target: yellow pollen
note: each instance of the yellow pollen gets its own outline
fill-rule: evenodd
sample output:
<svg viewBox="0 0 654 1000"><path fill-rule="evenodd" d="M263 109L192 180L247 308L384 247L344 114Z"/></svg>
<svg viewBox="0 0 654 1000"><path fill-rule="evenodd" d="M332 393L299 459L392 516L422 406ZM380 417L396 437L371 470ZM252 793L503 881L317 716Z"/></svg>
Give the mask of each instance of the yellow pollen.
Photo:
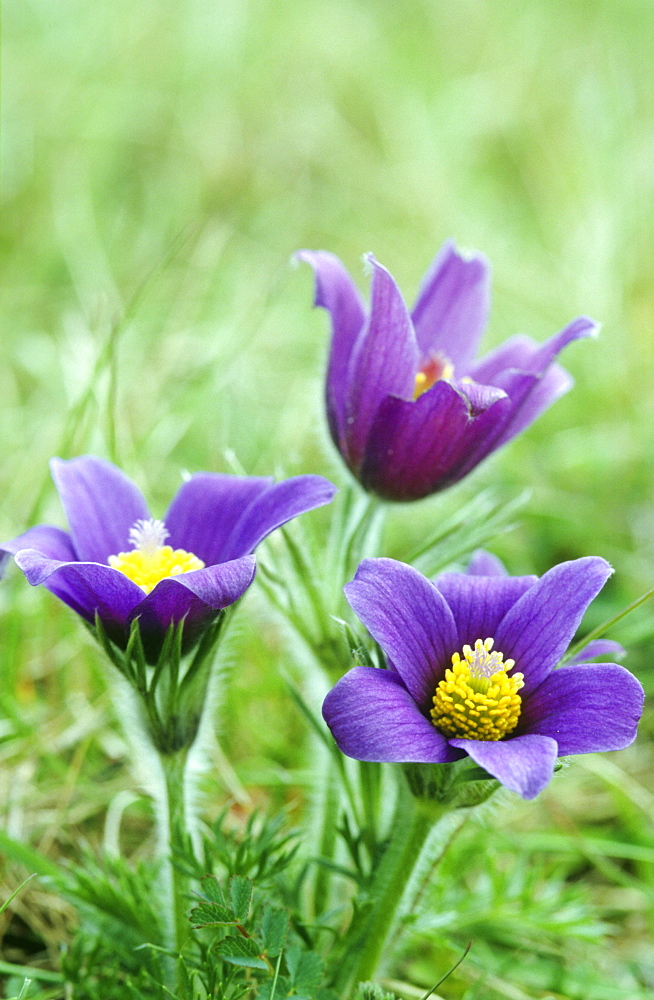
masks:
<svg viewBox="0 0 654 1000"><path fill-rule="evenodd" d="M431 388L438 380L447 380L452 378L454 373L454 367L448 359L439 354L433 354L422 365L415 377L414 399L416 399L425 392Z"/></svg>
<svg viewBox="0 0 654 1000"><path fill-rule="evenodd" d="M434 726L447 737L456 737L487 741L497 741L512 732L517 725L521 710L521 698L517 693L524 685L523 673L507 674L516 664L510 659L504 661L502 653L492 650L494 639L476 640L474 649L466 644L463 648L463 660L457 652L452 655L452 668L446 670L445 677L437 686L430 713Z"/></svg>
<svg viewBox="0 0 654 1000"><path fill-rule="evenodd" d="M137 521L130 531L128 540L136 547L131 551L109 556L108 561L109 566L121 572L139 586L148 595L161 580L204 568L204 562L192 553L179 549L173 550L171 546L163 544L168 533L162 521L150 519Z"/></svg>

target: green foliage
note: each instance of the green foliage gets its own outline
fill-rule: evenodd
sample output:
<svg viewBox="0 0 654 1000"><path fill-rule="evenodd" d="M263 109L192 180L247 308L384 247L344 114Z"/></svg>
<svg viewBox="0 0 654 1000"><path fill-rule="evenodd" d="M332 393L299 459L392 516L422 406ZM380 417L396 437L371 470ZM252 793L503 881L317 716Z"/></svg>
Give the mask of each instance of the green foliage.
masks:
<svg viewBox="0 0 654 1000"><path fill-rule="evenodd" d="M299 945L292 945L286 950L285 957L293 990L298 994L302 995L306 994L310 996L318 987L322 979L324 968L324 963L321 957L314 952L303 951Z"/></svg>
<svg viewBox="0 0 654 1000"><path fill-rule="evenodd" d="M94 626L89 628L110 660L135 693L139 711L143 716L149 737L156 749L165 754L174 754L190 746L196 738L218 641L230 613L229 609L219 612L214 622L203 633L196 647L183 656L182 647L184 623L169 626L155 664L149 662L144 651L138 619L132 623L126 650L119 649L107 636L100 618L97 614Z"/></svg>
<svg viewBox="0 0 654 1000"><path fill-rule="evenodd" d="M396 1000L395 995L384 990L378 985L370 982L360 984L356 995L355 1000Z"/></svg>
<svg viewBox="0 0 654 1000"><path fill-rule="evenodd" d="M102 930L102 936L105 940L112 940L126 954L144 941L160 942L162 934L162 920L156 904L156 892L158 868L150 864L131 865L125 859L105 857L99 862L88 850L82 862L71 866L61 888L76 904L92 926Z"/></svg>
<svg viewBox="0 0 654 1000"><path fill-rule="evenodd" d="M75 905L79 915L80 923L71 943L63 952L61 965L65 981L71 984L80 1000L118 1000L122 991L139 999L159 996L165 976L165 957L158 947L163 938L162 915L157 904L158 876L155 868L144 865L133 866L121 859L105 859L100 863L88 851L83 864L72 866L61 889Z"/></svg>
<svg viewBox="0 0 654 1000"><path fill-rule="evenodd" d="M284 813L273 816L266 816L256 812L251 813L242 829L230 827L227 821L228 809L224 808L204 838L202 863L194 865L198 877L215 866L216 862L220 863L226 872L236 872L251 879L258 885L264 886L278 878L291 864L298 850L297 832L286 830Z"/></svg>
<svg viewBox="0 0 654 1000"><path fill-rule="evenodd" d="M467 760L441 766L425 764L405 764L403 769L413 794L427 805L431 803L438 807L445 805L452 809L473 807L486 801L499 787L499 783L483 769L473 765Z"/></svg>
<svg viewBox="0 0 654 1000"><path fill-rule="evenodd" d="M234 914L236 919L241 922L245 922L248 917L252 896L252 882L246 877L235 875L230 878L229 887L229 894Z"/></svg>
<svg viewBox="0 0 654 1000"><path fill-rule="evenodd" d="M225 925L233 924L235 921L234 913L226 907L218 903L213 902L202 904L193 908L192 913L193 922L195 927Z"/></svg>
<svg viewBox="0 0 654 1000"><path fill-rule="evenodd" d="M228 965L249 970L252 975L263 972L268 974L257 978L258 996L283 998L290 995L308 1000L318 997L324 977L324 961L318 953L308 948L305 938L297 935L296 927L292 942L287 941L291 925L289 912L270 901L253 907L253 882L242 876L231 876L225 889L214 876L204 876L198 895L205 900L191 910L189 918L195 931L201 931L205 934L204 961L213 964L217 960ZM207 931L218 935L214 941L206 937ZM329 993L322 988L323 1000L330 1000Z"/></svg>
<svg viewBox="0 0 654 1000"><path fill-rule="evenodd" d="M263 909L261 925L261 932L264 951L272 958L276 958L282 952L288 934L289 922L288 914L283 910L276 909L270 904L266 904Z"/></svg>
<svg viewBox="0 0 654 1000"><path fill-rule="evenodd" d="M215 950L216 954L229 963L251 969L267 970L269 966L261 956L261 950L257 942L251 938L240 937L230 933L217 944Z"/></svg>

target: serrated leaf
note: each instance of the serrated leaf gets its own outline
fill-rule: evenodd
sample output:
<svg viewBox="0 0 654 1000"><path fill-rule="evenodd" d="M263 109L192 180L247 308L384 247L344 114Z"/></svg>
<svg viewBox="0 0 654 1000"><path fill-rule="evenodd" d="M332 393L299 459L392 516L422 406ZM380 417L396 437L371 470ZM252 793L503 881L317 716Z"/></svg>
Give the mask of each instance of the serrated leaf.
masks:
<svg viewBox="0 0 654 1000"><path fill-rule="evenodd" d="M241 924L247 920L249 912L252 893L252 881L247 877L235 875L230 878L229 884L230 898L235 917Z"/></svg>
<svg viewBox="0 0 654 1000"><path fill-rule="evenodd" d="M216 947L217 954L224 960L232 964L249 968L268 970L269 966L260 956L260 949L255 939L235 935L224 938Z"/></svg>
<svg viewBox="0 0 654 1000"><path fill-rule="evenodd" d="M291 977L293 988L299 994L312 994L317 988L323 976L323 960L317 953L303 951L299 946L293 946L286 951L286 961Z"/></svg>
<svg viewBox="0 0 654 1000"><path fill-rule="evenodd" d="M223 892L218 881L214 875L205 875L200 880L200 890L199 895L208 902L214 902L225 906L225 900Z"/></svg>
<svg viewBox="0 0 654 1000"><path fill-rule="evenodd" d="M263 911L261 926L264 950L270 957L277 957L283 949L288 930L289 922L288 914L285 910L276 909L269 904L266 904Z"/></svg>
<svg viewBox="0 0 654 1000"><path fill-rule="evenodd" d="M192 909L189 918L192 924L196 927L214 925L227 925L236 923L234 915L227 907L217 903L203 903Z"/></svg>

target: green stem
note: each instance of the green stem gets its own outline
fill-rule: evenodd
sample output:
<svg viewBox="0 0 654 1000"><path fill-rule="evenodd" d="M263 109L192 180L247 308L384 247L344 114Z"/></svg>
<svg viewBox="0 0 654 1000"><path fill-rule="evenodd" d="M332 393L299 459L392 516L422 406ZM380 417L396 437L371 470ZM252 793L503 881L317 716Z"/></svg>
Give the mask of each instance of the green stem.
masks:
<svg viewBox="0 0 654 1000"><path fill-rule="evenodd" d="M186 768L188 756L188 747L173 754L159 754L163 778L162 800L159 804L158 816L159 824L159 849L164 868L168 901L168 935L167 946L177 957L181 952L190 931L186 913L188 902L188 877L182 872L176 859L183 849L186 829Z"/></svg>
<svg viewBox="0 0 654 1000"><path fill-rule="evenodd" d="M414 867L402 898L395 912L394 925L398 927L411 915L418 912L423 898L434 876L434 871L468 821L474 809L457 809L445 813L435 824L429 833L423 850Z"/></svg>
<svg viewBox="0 0 654 1000"><path fill-rule="evenodd" d="M398 791L394 815L390 825L391 837L379 864L373 874L368 889L369 906L362 906L354 918L346 935L344 953L334 984L335 990L340 997L348 997L359 982L372 978L387 947L387 943L404 890L418 862L426 840L439 816L439 808L413 798L403 779Z"/></svg>

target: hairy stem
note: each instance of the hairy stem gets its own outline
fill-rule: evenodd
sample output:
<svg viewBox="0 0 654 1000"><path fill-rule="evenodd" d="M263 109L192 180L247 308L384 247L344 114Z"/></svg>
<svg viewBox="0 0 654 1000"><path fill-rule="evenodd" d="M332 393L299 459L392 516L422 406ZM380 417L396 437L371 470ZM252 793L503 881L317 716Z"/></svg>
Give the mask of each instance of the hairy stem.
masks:
<svg viewBox="0 0 654 1000"><path fill-rule="evenodd" d="M163 779L161 793L161 800L158 804L159 840L159 851L162 860L167 897L167 946L176 956L181 953L189 932L189 925L185 915L188 905L188 879L181 869L176 858L183 846L186 829L186 768L188 757L188 749L184 748L175 753L159 755Z"/></svg>
<svg viewBox="0 0 654 1000"><path fill-rule="evenodd" d="M408 883L418 862L428 836L439 816L438 808L413 798L402 779L390 828L390 839L380 861L372 875L368 888L369 905L361 907L355 915L345 938L344 954L334 983L335 991L342 997L348 997L359 982L371 979L387 949L390 935L395 922L396 912Z"/></svg>

